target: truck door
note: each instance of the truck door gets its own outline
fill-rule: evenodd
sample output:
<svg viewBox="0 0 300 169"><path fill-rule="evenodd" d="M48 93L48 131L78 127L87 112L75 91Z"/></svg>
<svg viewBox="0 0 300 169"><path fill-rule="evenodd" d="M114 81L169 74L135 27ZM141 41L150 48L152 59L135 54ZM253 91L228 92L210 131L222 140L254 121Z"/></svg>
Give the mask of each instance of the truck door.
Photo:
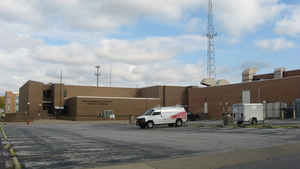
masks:
<svg viewBox="0 0 300 169"><path fill-rule="evenodd" d="M160 111L156 111L151 114L153 115L151 115L153 120L155 124L162 124L163 123L163 119L162 115Z"/></svg>

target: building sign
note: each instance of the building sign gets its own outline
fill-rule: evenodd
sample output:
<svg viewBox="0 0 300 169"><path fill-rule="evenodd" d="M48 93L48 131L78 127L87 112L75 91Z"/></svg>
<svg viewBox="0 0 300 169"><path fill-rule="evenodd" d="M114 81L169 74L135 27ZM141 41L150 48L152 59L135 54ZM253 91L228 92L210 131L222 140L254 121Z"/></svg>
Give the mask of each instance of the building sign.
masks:
<svg viewBox="0 0 300 169"><path fill-rule="evenodd" d="M82 100L82 103L90 105L99 105L106 106L111 105L112 101L110 100Z"/></svg>
<svg viewBox="0 0 300 169"><path fill-rule="evenodd" d="M65 107L55 106L55 109L58 110L63 110L64 108Z"/></svg>

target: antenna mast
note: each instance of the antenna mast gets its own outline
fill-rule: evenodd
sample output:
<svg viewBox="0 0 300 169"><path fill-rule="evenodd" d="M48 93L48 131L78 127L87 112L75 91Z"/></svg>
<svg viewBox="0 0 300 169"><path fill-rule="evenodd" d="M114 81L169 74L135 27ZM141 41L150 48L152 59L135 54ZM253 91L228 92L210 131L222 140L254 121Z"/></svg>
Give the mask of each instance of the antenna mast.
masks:
<svg viewBox="0 0 300 169"><path fill-rule="evenodd" d="M60 89L60 105L59 106L61 110L61 107L65 106L63 104L63 92L62 94L63 90L63 86L62 82L63 76L62 69L60 72L60 85L59 83Z"/></svg>
<svg viewBox="0 0 300 169"><path fill-rule="evenodd" d="M100 67L98 64L96 67L96 73L95 74L97 78L97 89L99 86L99 81L100 71Z"/></svg>
<svg viewBox="0 0 300 169"><path fill-rule="evenodd" d="M207 26L208 31L206 37L207 35L208 40L207 59L207 74L209 79L216 79L216 73L215 54L215 38L217 35L216 31L215 33L214 20L214 0L209 0L208 7L208 28Z"/></svg>
<svg viewBox="0 0 300 169"><path fill-rule="evenodd" d="M111 87L112 83L112 64L110 64L110 68L109 77L109 87Z"/></svg>

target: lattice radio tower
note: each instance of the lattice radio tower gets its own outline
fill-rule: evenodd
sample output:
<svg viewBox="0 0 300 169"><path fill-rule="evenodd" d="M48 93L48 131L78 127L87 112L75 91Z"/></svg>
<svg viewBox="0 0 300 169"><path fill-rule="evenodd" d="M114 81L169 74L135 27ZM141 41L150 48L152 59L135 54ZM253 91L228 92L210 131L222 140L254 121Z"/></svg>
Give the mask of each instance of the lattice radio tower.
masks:
<svg viewBox="0 0 300 169"><path fill-rule="evenodd" d="M215 32L214 21L214 0L209 0L208 7L208 28L207 26L208 31L206 37L207 35L208 40L207 59L207 75L209 79L216 79L216 72L215 53L215 37L217 36L217 32Z"/></svg>

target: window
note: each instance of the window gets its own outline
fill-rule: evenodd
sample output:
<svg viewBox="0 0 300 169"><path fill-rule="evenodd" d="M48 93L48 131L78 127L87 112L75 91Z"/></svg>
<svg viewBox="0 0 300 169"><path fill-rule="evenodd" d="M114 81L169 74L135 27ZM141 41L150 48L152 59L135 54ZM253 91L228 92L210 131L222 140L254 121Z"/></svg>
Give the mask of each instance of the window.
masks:
<svg viewBox="0 0 300 169"><path fill-rule="evenodd" d="M143 114L146 116L150 116L152 114L153 110L151 109L149 110L148 110Z"/></svg>
<svg viewBox="0 0 300 169"><path fill-rule="evenodd" d="M16 96L16 112L19 112L19 96Z"/></svg>
<svg viewBox="0 0 300 169"><path fill-rule="evenodd" d="M67 90L64 90L64 97L67 97Z"/></svg>
<svg viewBox="0 0 300 169"><path fill-rule="evenodd" d="M7 98L6 103L9 105L11 103L11 99L9 98Z"/></svg>
<svg viewBox="0 0 300 169"><path fill-rule="evenodd" d="M112 110L104 110L102 117L102 119L115 119L115 116Z"/></svg>
<svg viewBox="0 0 300 169"><path fill-rule="evenodd" d="M153 112L152 116L153 114L153 116L157 115L161 115L161 112Z"/></svg>
<svg viewBox="0 0 300 169"><path fill-rule="evenodd" d="M244 90L242 93L242 102L246 104L251 102L251 94L249 90Z"/></svg>
<svg viewBox="0 0 300 169"><path fill-rule="evenodd" d="M46 99L52 98L52 91L50 90L44 90L43 93L43 98Z"/></svg>
<svg viewBox="0 0 300 169"><path fill-rule="evenodd" d="M204 104L204 113L207 114L208 114L208 103L206 101Z"/></svg>

